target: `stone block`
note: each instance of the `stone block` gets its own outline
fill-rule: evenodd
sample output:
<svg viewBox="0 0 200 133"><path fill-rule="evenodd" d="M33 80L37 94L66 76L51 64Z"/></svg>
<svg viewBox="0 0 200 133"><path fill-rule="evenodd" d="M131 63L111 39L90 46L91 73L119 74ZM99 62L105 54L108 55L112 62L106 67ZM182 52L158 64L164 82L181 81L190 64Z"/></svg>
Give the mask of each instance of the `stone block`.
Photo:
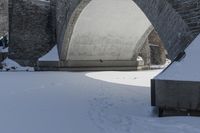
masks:
<svg viewBox="0 0 200 133"><path fill-rule="evenodd" d="M189 81L163 80L153 79L152 82L152 86L151 90L152 94L152 106L154 106L165 109L176 109L195 110L200 111L200 80L199 82Z"/></svg>

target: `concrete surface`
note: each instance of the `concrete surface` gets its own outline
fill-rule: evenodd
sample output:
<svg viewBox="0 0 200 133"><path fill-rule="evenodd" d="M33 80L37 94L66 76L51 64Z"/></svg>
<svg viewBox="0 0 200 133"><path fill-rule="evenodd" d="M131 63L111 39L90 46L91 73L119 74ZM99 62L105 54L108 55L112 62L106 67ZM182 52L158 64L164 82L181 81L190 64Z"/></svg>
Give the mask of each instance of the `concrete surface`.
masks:
<svg viewBox="0 0 200 133"><path fill-rule="evenodd" d="M103 61L105 62L97 61L67 61L69 62L63 61L38 61L37 67L35 67L35 70L38 71L120 71L137 70L147 70L150 68L149 65L143 65L141 66L139 61ZM139 65L136 65L137 64Z"/></svg>
<svg viewBox="0 0 200 133"><path fill-rule="evenodd" d="M200 82L191 81L187 81L169 80L162 80L154 79L156 80L152 80L152 105L158 107L166 109L179 109L196 110L200 111L200 98L199 100L200 94Z"/></svg>
<svg viewBox="0 0 200 133"><path fill-rule="evenodd" d="M15 4L11 3L15 0L10 0L10 17L15 19L9 22L14 25L9 27L13 29L14 33L21 33L16 35L11 36L11 40L15 43L9 47L11 48L10 57L15 57L15 60L20 60L20 62L29 62L34 64L34 61L29 60L35 60L50 50L51 44L47 41L54 42L55 38L56 38L59 50L59 55L61 60L65 60L67 56L68 47L71 36L78 17L82 11L87 5L91 0L51 0L50 3L44 1L34 0L17 0ZM165 46L169 53L169 57L172 59L190 43L193 39L199 32L200 28L199 23L199 0L186 0L182 1L178 0L133 0L147 16L155 28L158 33L165 44ZM45 9L40 7L46 3L47 8ZM48 38L47 40L40 38ZM25 52L21 52L22 48ZM24 23L18 23L19 21ZM55 31L57 32L55 35Z"/></svg>
<svg viewBox="0 0 200 133"><path fill-rule="evenodd" d="M143 43L139 43L139 41L145 42L148 36L141 38L151 26L151 24L138 6L130 0L92 0L89 4L82 12L76 23L71 39L68 50L67 61L78 60L94 60L92 61L99 60L107 61L112 60L120 61L127 60L136 60L138 53L138 48L142 47Z"/></svg>
<svg viewBox="0 0 200 133"><path fill-rule="evenodd" d="M183 53L178 55L174 62L168 66L165 70L155 77L152 81L152 105L158 107L164 108L183 109L192 110L196 110L200 111L200 78L199 74L200 62L198 61L199 57L200 46L199 45L200 39L200 35L198 35L194 41L190 44Z"/></svg>
<svg viewBox="0 0 200 133"><path fill-rule="evenodd" d="M182 14L180 12L176 11L177 6L172 6L174 2L169 0L169 4L167 0L134 0L134 1L146 15L149 19L153 25L163 41L165 45L165 46L169 53L169 57L172 59L181 51L193 40L194 36L194 35L190 30L184 19L185 17L182 18ZM57 40L59 51L61 61L62 60L66 60L69 42L73 28L79 16L82 11L87 5L92 0L58 0L57 3L57 8L56 12L57 20L57 33L58 37ZM179 1L179 3L185 2L183 1ZM90 25L89 22L88 25Z"/></svg>

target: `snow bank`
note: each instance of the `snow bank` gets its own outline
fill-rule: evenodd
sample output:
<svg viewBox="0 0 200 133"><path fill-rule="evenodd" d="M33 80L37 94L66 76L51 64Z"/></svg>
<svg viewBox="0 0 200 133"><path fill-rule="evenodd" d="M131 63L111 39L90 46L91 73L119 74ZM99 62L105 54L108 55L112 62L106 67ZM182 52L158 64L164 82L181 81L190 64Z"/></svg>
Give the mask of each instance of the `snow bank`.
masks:
<svg viewBox="0 0 200 133"><path fill-rule="evenodd" d="M38 60L40 61L59 61L59 59L57 45L55 45L51 50L50 52L49 52L45 55Z"/></svg>
<svg viewBox="0 0 200 133"><path fill-rule="evenodd" d="M177 61L173 62L170 66L159 75L155 78L157 79L172 80L189 81L200 81L200 74L199 76L200 70L200 63L199 59L200 55L200 36L199 34L196 38L189 46L185 51L186 54L184 58L179 61Z"/></svg>
<svg viewBox="0 0 200 133"><path fill-rule="evenodd" d="M3 67L3 71L34 71L34 68L30 67L23 67L19 65L19 64L12 60L8 58L7 58L1 63Z"/></svg>

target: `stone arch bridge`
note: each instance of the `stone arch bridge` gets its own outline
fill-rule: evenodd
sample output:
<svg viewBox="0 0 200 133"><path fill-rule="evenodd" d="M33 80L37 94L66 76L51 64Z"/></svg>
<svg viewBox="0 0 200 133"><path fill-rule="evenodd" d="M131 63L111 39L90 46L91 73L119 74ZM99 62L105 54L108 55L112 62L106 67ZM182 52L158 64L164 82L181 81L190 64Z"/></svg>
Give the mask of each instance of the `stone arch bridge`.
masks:
<svg viewBox="0 0 200 133"><path fill-rule="evenodd" d="M92 0L53 0L49 1L27 0L10 0L9 4L10 16L10 46L9 53L10 57L20 62L22 60L28 60L33 57L35 58L32 60L37 60L37 58L46 52L44 49L42 54L40 52L39 54L35 51L42 51L41 49L47 46L52 47L53 42L58 44L59 57L62 62L66 61L66 56L69 43L74 27L78 18L80 14L83 10ZM171 59L174 59L180 52L184 50L187 46L200 31L200 13L199 15L200 7L200 1L198 0L133 0L144 13L150 21L164 43L167 50ZM18 52L24 48L24 53ZM23 12L19 9L22 8L26 12ZM20 20L23 20L23 27ZM32 5L32 8L26 6ZM38 12L34 12L34 10L38 10ZM43 38L38 39L38 36ZM34 30L30 30L31 27ZM22 16L19 18L18 16ZM26 54L25 56L22 54Z"/></svg>

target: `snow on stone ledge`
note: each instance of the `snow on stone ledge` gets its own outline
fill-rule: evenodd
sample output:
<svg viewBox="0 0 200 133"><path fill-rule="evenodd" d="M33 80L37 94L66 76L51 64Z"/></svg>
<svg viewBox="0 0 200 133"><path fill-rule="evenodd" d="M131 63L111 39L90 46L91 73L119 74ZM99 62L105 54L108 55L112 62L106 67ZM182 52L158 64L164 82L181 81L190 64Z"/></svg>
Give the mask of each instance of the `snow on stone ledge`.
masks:
<svg viewBox="0 0 200 133"><path fill-rule="evenodd" d="M55 45L51 50L51 51L47 53L47 54L40 58L39 57L39 61L59 61L58 50L57 49L57 45Z"/></svg>
<svg viewBox="0 0 200 133"><path fill-rule="evenodd" d="M19 65L19 64L12 60L8 58L7 58L1 63L3 67L3 69L1 70L6 71L34 71L34 68L30 67L23 67Z"/></svg>
<svg viewBox="0 0 200 133"><path fill-rule="evenodd" d="M182 60L173 62L169 67L156 77L155 78L155 79L170 80L187 81L200 81L200 59L199 61L200 53L200 33L196 38L188 47L185 51L186 55L185 56Z"/></svg>

